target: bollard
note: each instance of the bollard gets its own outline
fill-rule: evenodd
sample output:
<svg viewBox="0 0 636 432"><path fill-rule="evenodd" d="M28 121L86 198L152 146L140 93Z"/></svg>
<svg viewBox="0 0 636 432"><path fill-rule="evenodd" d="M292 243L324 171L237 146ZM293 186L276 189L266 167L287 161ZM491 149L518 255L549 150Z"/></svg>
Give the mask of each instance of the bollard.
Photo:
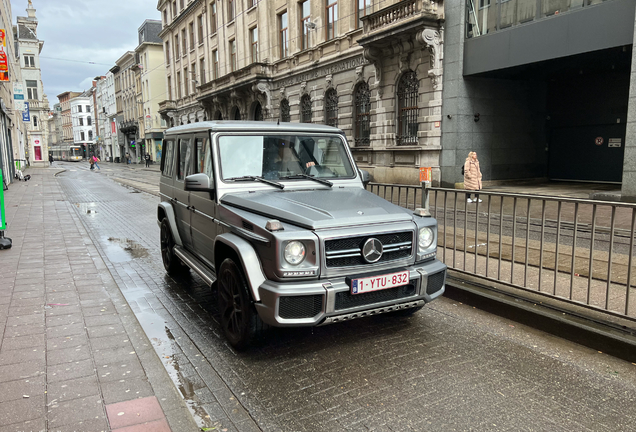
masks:
<svg viewBox="0 0 636 432"><path fill-rule="evenodd" d="M429 181L423 181L421 182L422 192L422 207L428 211L430 211L429 206L429 190L431 186L431 182Z"/></svg>

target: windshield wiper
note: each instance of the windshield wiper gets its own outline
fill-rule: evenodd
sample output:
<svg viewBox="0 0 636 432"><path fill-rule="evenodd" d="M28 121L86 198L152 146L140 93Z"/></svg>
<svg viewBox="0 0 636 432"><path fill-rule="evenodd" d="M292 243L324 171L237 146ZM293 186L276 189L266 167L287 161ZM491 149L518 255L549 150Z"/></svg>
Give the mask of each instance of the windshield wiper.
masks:
<svg viewBox="0 0 636 432"><path fill-rule="evenodd" d="M333 183L327 180L319 178L317 178L313 176L305 174L296 174L287 176L279 178L282 179L300 179L300 178L312 180L331 187L333 186Z"/></svg>
<svg viewBox="0 0 636 432"><path fill-rule="evenodd" d="M257 181L271 185L276 187L280 189L284 189L285 187L286 186L278 182L266 179L262 177L256 176L240 176L238 177L234 177L225 179L223 180L234 181Z"/></svg>

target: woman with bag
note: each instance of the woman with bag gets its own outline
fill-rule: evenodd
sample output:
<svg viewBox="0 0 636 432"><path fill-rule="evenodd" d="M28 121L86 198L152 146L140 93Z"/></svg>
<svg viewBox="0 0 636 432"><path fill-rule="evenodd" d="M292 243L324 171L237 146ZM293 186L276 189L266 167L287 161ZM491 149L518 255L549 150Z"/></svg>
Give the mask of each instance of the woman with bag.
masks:
<svg viewBox="0 0 636 432"><path fill-rule="evenodd" d="M481 174L479 163L476 152L470 152L464 165L464 189L471 191L478 191L482 189L482 172ZM467 192L467 203L478 202L482 202L478 193L474 193L474 199L471 199L471 193Z"/></svg>

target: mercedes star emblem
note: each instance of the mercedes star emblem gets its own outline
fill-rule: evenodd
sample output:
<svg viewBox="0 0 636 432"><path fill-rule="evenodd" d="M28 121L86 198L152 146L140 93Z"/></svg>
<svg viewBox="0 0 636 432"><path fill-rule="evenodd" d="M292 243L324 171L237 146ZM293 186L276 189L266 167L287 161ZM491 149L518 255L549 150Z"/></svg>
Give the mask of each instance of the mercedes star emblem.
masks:
<svg viewBox="0 0 636 432"><path fill-rule="evenodd" d="M382 256L383 252L383 245L378 239L374 238L369 238L364 244L362 251L364 259L369 263L374 263L380 260Z"/></svg>

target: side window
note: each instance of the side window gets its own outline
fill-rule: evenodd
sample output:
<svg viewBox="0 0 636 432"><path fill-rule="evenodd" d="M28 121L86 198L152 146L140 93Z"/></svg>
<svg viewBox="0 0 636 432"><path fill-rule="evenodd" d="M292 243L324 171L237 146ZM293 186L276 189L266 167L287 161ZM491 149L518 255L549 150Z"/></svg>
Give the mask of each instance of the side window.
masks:
<svg viewBox="0 0 636 432"><path fill-rule="evenodd" d="M189 175L192 174L192 146L190 145L191 141L190 139L179 139L179 168L177 178L178 180L182 180Z"/></svg>
<svg viewBox="0 0 636 432"><path fill-rule="evenodd" d="M162 163L162 174L171 178L173 173L174 147L174 140L164 140L164 147Z"/></svg>
<svg viewBox="0 0 636 432"><path fill-rule="evenodd" d="M200 137L195 138L196 156L196 160L195 173L203 173L207 174L209 178L213 181L213 171L212 164L211 149L210 142L208 138Z"/></svg>

